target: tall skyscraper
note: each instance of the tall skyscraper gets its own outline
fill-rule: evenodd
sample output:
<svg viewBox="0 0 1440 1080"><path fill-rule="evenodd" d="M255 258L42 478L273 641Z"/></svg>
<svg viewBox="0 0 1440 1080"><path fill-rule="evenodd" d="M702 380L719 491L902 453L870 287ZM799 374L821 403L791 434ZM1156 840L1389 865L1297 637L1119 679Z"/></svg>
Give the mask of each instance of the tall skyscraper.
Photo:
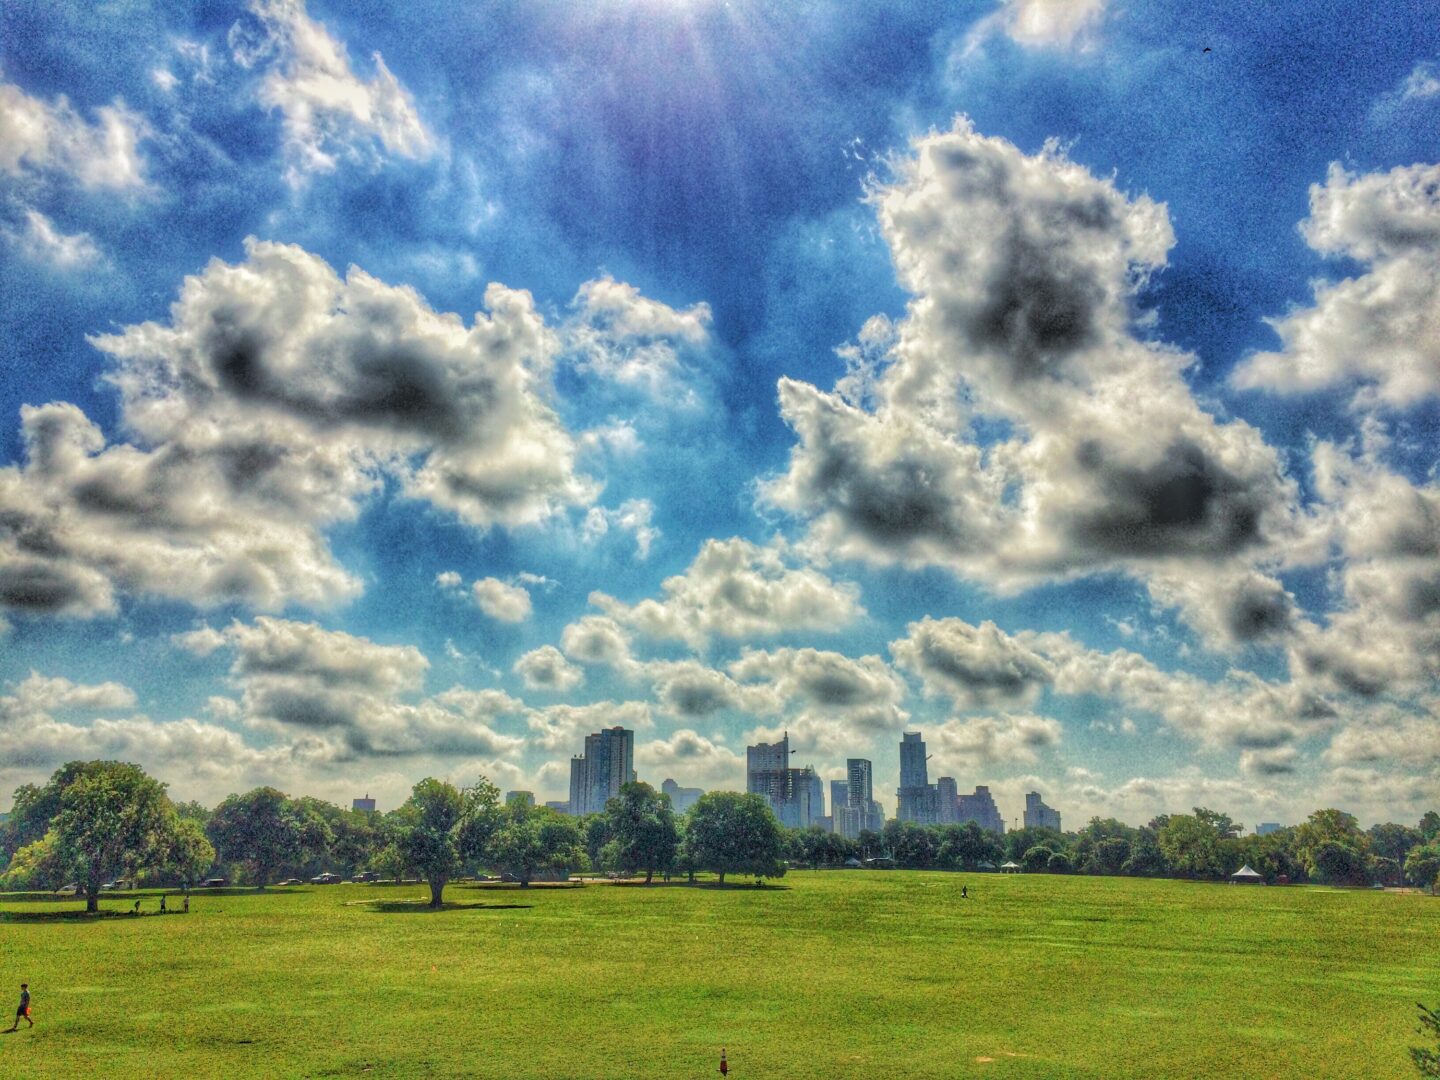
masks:
<svg viewBox="0 0 1440 1080"><path fill-rule="evenodd" d="M927 757L925 744L919 732L905 732L900 745L900 786L897 792L897 819L924 825L936 824L938 820L938 797L936 788L928 783Z"/></svg>
<svg viewBox="0 0 1440 1080"><path fill-rule="evenodd" d="M1037 792L1030 792L1025 795L1026 802L1024 814L1024 827L1043 827L1053 829L1057 831L1061 831L1061 816L1059 812L1047 806L1042 800L1041 794Z"/></svg>
<svg viewBox="0 0 1440 1080"><path fill-rule="evenodd" d="M850 839L857 839L862 831L879 832L884 823L879 804L873 800L873 764L867 759L848 759L844 801L834 801L832 808L835 831Z"/></svg>
<svg viewBox="0 0 1440 1080"><path fill-rule="evenodd" d="M928 773L926 747L920 732L907 732L903 734L900 746L900 787L918 788L928 786Z"/></svg>
<svg viewBox="0 0 1440 1080"><path fill-rule="evenodd" d="M747 746L747 792L764 795L782 825L793 828L807 828L814 818L820 817L823 804L823 785L812 768L795 769L789 766L790 749L787 732L778 743Z"/></svg>
<svg viewBox="0 0 1440 1080"><path fill-rule="evenodd" d="M533 808L536 804L533 792L522 790L513 790L505 793L504 800L505 805L508 806L520 803Z"/></svg>
<svg viewBox="0 0 1440 1080"><path fill-rule="evenodd" d="M825 797L824 782L815 770L813 764L806 767L809 774L809 781L811 786L810 799L810 814L812 822L825 816Z"/></svg>
<svg viewBox="0 0 1440 1080"><path fill-rule="evenodd" d="M768 794L773 783L772 776L788 769L790 752L787 731L779 742L771 744L762 743L747 747L747 793Z"/></svg>
<svg viewBox="0 0 1440 1080"><path fill-rule="evenodd" d="M867 806L873 802L873 764L867 759L847 759L848 803L853 806Z"/></svg>
<svg viewBox="0 0 1440 1080"><path fill-rule="evenodd" d="M368 813L374 813L376 809L376 802L374 798L369 797L368 793L362 798L354 798L352 802L352 811L358 811Z"/></svg>
<svg viewBox="0 0 1440 1080"><path fill-rule="evenodd" d="M580 815L603 811L606 802L617 795L623 785L637 779L633 767L633 732L617 726L587 736L584 745L584 754L571 759L570 796L570 813Z"/></svg>

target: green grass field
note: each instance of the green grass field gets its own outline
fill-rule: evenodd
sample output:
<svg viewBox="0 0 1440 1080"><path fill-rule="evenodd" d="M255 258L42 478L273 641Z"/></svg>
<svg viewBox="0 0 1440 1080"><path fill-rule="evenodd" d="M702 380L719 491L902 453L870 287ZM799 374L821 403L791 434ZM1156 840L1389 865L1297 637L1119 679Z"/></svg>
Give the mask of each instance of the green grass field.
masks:
<svg viewBox="0 0 1440 1080"><path fill-rule="evenodd" d="M1440 1001L1440 901L1425 896L1307 888L1255 888L1149 880L876 872L791 873L777 889L596 886L578 888L450 887L443 912L397 901L422 896L422 886L338 886L196 896L191 915L57 920L52 913L78 905L0 897L0 1000L8 1018L22 978L32 985L36 1028L0 1037L0 1077L308 1076L691 1077L714 1075L720 1046L728 1046L732 1077L1407 1077L1416 1000Z"/></svg>

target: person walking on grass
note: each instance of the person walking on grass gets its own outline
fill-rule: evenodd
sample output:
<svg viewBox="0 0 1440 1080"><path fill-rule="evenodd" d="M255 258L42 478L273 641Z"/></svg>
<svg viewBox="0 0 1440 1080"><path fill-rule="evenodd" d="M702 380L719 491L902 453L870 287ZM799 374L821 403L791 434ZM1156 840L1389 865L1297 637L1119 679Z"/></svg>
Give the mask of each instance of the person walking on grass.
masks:
<svg viewBox="0 0 1440 1080"><path fill-rule="evenodd" d="M166 897L163 893L159 903L159 911L162 915L167 912Z"/></svg>
<svg viewBox="0 0 1440 1080"><path fill-rule="evenodd" d="M16 1013L14 1023L9 1031L17 1031L21 1018L25 1019L30 1028L34 1028L33 1020L31 1016L30 995L28 988L28 983L21 983L21 990L20 1001Z"/></svg>
<svg viewBox="0 0 1440 1080"><path fill-rule="evenodd" d="M962 885L962 899L968 899L968 886Z"/></svg>

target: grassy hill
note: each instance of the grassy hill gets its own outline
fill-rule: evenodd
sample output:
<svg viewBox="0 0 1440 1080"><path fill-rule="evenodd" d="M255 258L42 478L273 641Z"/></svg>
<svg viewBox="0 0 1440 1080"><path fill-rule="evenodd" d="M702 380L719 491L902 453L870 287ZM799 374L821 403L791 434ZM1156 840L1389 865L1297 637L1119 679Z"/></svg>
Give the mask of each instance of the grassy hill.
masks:
<svg viewBox="0 0 1440 1080"><path fill-rule="evenodd" d="M767 890L599 885L532 889L451 886L446 911L426 911L423 886L330 886L196 895L191 915L56 919L78 905L0 896L0 1006L8 1017L22 979L31 983L37 1027L0 1038L0 1076L700 1077L714 1074L722 1044L729 1050L732 1077L1409 1077L1415 1001L1440 1001L1440 901L1424 896L1312 888L1262 888L1147 880L877 872L794 873Z"/></svg>

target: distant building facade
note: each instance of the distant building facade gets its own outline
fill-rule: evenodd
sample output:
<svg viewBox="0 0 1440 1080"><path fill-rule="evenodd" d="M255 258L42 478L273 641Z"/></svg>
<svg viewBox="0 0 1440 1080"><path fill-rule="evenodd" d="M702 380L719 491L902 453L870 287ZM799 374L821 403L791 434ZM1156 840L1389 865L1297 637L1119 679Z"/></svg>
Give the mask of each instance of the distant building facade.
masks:
<svg viewBox="0 0 1440 1080"><path fill-rule="evenodd" d="M1255 827L1255 834L1258 836L1265 836L1280 831L1284 826L1278 823L1261 823Z"/></svg>
<svg viewBox="0 0 1440 1080"><path fill-rule="evenodd" d="M670 797L672 808L675 813L684 813L693 806L704 793L703 789L682 787L673 779L667 778L662 783L660 791Z"/></svg>
<svg viewBox="0 0 1440 1080"><path fill-rule="evenodd" d="M787 732L778 743L747 746L747 792L764 796L782 825L792 828L806 828L823 815L823 784L812 767L794 768L789 767L790 749Z"/></svg>
<svg viewBox="0 0 1440 1080"><path fill-rule="evenodd" d="M535 797L533 792L521 790L516 790L505 793L504 802L506 806L520 804L531 807L536 806Z"/></svg>
<svg viewBox="0 0 1440 1080"><path fill-rule="evenodd" d="M973 821L983 829L999 833L1005 832L1004 820L987 786L977 786L973 794L958 796L957 821L962 822Z"/></svg>
<svg viewBox="0 0 1440 1080"><path fill-rule="evenodd" d="M883 815L879 805L873 798L873 765L868 759L847 759L847 780L832 783L832 818L834 831L849 839L857 839L863 831L878 832L884 827Z"/></svg>
<svg viewBox="0 0 1440 1080"><path fill-rule="evenodd" d="M1028 828L1035 827L1049 828L1057 831L1061 831L1061 815L1058 811L1046 805L1043 801L1040 792L1029 792L1025 797L1024 825Z"/></svg>
<svg viewBox="0 0 1440 1080"><path fill-rule="evenodd" d="M939 800L936 788L928 783L928 773L926 747L920 732L905 732L900 745L900 785L897 791L897 819L923 825L937 824L939 820Z"/></svg>
<svg viewBox="0 0 1440 1080"><path fill-rule="evenodd" d="M938 777L936 783L936 814L937 824L951 824L959 821L959 798L957 782L951 777Z"/></svg>
<svg viewBox="0 0 1440 1080"><path fill-rule="evenodd" d="M619 726L586 736L583 754L571 759L570 793L569 803L570 813L577 815L601 812L609 799L618 795L623 785L636 780L633 764L634 732Z"/></svg>
<svg viewBox="0 0 1440 1080"><path fill-rule="evenodd" d="M933 787L935 804L935 824L955 824L973 821L984 829L996 832L1004 832L1004 822L987 786L977 786L973 794L963 795L959 793L956 781L950 777L939 777Z"/></svg>
<svg viewBox="0 0 1440 1080"><path fill-rule="evenodd" d="M369 797L367 792L365 797L352 799L352 811L358 811L368 813L374 813L376 810L376 799Z"/></svg>
<svg viewBox="0 0 1440 1080"><path fill-rule="evenodd" d="M566 814L570 813L570 804L568 800L547 800L544 805L548 808Z"/></svg>

